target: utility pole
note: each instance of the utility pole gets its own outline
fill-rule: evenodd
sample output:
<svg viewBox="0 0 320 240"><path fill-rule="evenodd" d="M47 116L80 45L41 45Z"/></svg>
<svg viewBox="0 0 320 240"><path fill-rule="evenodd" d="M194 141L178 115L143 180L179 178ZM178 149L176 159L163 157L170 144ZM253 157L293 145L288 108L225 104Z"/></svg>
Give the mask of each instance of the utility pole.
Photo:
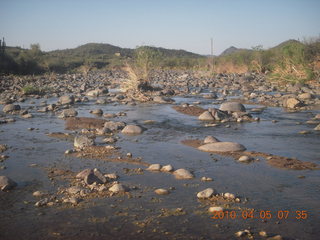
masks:
<svg viewBox="0 0 320 240"><path fill-rule="evenodd" d="M214 63L213 48L213 38L211 38L211 62L212 60L211 65L212 65L211 70L213 74L214 68Z"/></svg>

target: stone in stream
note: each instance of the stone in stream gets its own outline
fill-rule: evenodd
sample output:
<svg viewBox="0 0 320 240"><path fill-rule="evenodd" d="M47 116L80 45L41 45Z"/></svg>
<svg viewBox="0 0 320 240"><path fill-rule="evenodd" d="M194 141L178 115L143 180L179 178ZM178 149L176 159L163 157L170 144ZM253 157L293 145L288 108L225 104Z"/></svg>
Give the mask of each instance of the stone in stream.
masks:
<svg viewBox="0 0 320 240"><path fill-rule="evenodd" d="M102 109L93 109L95 110L91 110L90 113L93 114L98 115L102 115L103 113Z"/></svg>
<svg viewBox="0 0 320 240"><path fill-rule="evenodd" d="M114 173L109 173L111 174L106 174L104 175L107 179L114 180L118 179L119 177Z"/></svg>
<svg viewBox="0 0 320 240"><path fill-rule="evenodd" d="M213 179L209 177L205 177L205 176L201 178L201 181L205 181L203 182L208 181L213 181Z"/></svg>
<svg viewBox="0 0 320 240"><path fill-rule="evenodd" d="M127 125L123 122L108 121L104 123L104 128L108 128L111 131L115 131L123 129L123 128Z"/></svg>
<svg viewBox="0 0 320 240"><path fill-rule="evenodd" d="M245 112L246 110L243 104L236 102L224 102L226 103L222 103L219 109L219 110L223 111L238 112Z"/></svg>
<svg viewBox="0 0 320 240"><path fill-rule="evenodd" d="M63 105L68 104L73 104L75 100L74 96L72 94L71 96L65 95L66 96L61 96L58 101L59 103Z"/></svg>
<svg viewBox="0 0 320 240"><path fill-rule="evenodd" d="M80 172L76 175L76 178L81 179L83 180L85 177L92 173L93 173L93 169L92 169L86 168L88 169L85 169Z"/></svg>
<svg viewBox="0 0 320 240"><path fill-rule="evenodd" d="M197 193L197 198L202 199L206 199L211 197L214 193L214 189L210 188L208 188L202 191Z"/></svg>
<svg viewBox="0 0 320 240"><path fill-rule="evenodd" d="M211 121L215 120L215 119L209 111L206 111L202 113L198 118L199 120L204 121Z"/></svg>
<svg viewBox="0 0 320 240"><path fill-rule="evenodd" d="M13 180L8 177L4 176L0 176L0 190L5 191L9 190L17 186L17 183L13 181Z"/></svg>
<svg viewBox="0 0 320 240"><path fill-rule="evenodd" d="M231 199L232 200L236 198L234 194L230 193L225 193L223 196L228 199Z"/></svg>
<svg viewBox="0 0 320 240"><path fill-rule="evenodd" d="M128 188L123 185L119 183L114 184L111 188L110 186L109 191L114 192L112 193L127 192L130 190Z"/></svg>
<svg viewBox="0 0 320 240"><path fill-rule="evenodd" d="M21 110L21 109L20 105L8 104L4 106L2 111L5 113L12 113L12 112Z"/></svg>
<svg viewBox="0 0 320 240"><path fill-rule="evenodd" d="M74 140L74 147L77 148L81 149L89 146L93 146L95 143L96 142L92 139L86 136L80 135L81 136L76 136Z"/></svg>
<svg viewBox="0 0 320 240"><path fill-rule="evenodd" d="M218 142L214 143L209 143L198 147L199 150L207 152L232 152L243 151L247 149L242 145L238 143L232 142Z"/></svg>
<svg viewBox="0 0 320 240"><path fill-rule="evenodd" d="M170 103L174 102L174 100L168 97L159 96L155 96L153 99L154 102L159 103Z"/></svg>
<svg viewBox="0 0 320 240"><path fill-rule="evenodd" d="M240 162L248 162L253 161L251 160L253 159L248 156L242 155L244 156L242 156L237 160Z"/></svg>
<svg viewBox="0 0 320 240"><path fill-rule="evenodd" d="M299 100L295 98L287 98L289 99L285 99L283 103L283 105L284 107L293 109L296 108L303 106L303 103Z"/></svg>
<svg viewBox="0 0 320 240"><path fill-rule="evenodd" d="M173 169L172 165L168 164L170 165L166 165L161 168L161 171L164 172L169 172L173 171Z"/></svg>
<svg viewBox="0 0 320 240"><path fill-rule="evenodd" d="M302 93L298 95L298 98L304 100L309 100L313 98L313 95L310 93Z"/></svg>
<svg viewBox="0 0 320 240"><path fill-rule="evenodd" d="M159 188L160 189L156 189L154 192L159 195L165 195L169 194L169 191L165 189Z"/></svg>
<svg viewBox="0 0 320 240"><path fill-rule="evenodd" d="M218 206L213 206L211 207L207 210L211 213L218 212L222 212L224 209L222 207Z"/></svg>
<svg viewBox="0 0 320 240"><path fill-rule="evenodd" d="M45 193L41 191L35 191L35 193L34 191L32 195L35 197L41 197L45 195Z"/></svg>
<svg viewBox="0 0 320 240"><path fill-rule="evenodd" d="M152 171L160 171L161 167L161 165L159 164L152 164L145 170Z"/></svg>
<svg viewBox="0 0 320 240"><path fill-rule="evenodd" d="M320 131L320 124L318 124L314 129L314 130L319 131Z"/></svg>
<svg viewBox="0 0 320 240"><path fill-rule="evenodd" d="M210 143L220 142L218 139L212 136L207 136L204 140L204 142L205 144Z"/></svg>
<svg viewBox="0 0 320 240"><path fill-rule="evenodd" d="M127 125L122 131L123 134L133 135L140 134L144 131L143 130L140 126L134 125Z"/></svg>
<svg viewBox="0 0 320 240"><path fill-rule="evenodd" d="M185 169L179 169L173 172L174 176L178 179L190 179L194 178L194 175L189 171Z"/></svg>
<svg viewBox="0 0 320 240"><path fill-rule="evenodd" d="M78 112L74 109L64 109L58 117L61 118L74 117L78 115Z"/></svg>
<svg viewBox="0 0 320 240"><path fill-rule="evenodd" d="M0 153L1 153L7 150L8 149L7 145L3 144L0 144Z"/></svg>

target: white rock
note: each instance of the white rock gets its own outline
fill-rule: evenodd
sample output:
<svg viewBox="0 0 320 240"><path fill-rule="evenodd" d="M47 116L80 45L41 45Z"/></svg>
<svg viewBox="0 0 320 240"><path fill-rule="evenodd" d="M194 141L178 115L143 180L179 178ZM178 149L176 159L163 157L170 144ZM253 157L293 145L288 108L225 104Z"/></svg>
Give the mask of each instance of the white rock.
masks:
<svg viewBox="0 0 320 240"><path fill-rule="evenodd" d="M127 192L128 190L125 186L119 183L114 184L111 188L110 186L109 191L113 192L114 193L123 192Z"/></svg>
<svg viewBox="0 0 320 240"><path fill-rule="evenodd" d="M210 188L208 188L198 193L197 196L199 199L204 199L209 198L213 195L214 191L214 189Z"/></svg>
<svg viewBox="0 0 320 240"><path fill-rule="evenodd" d="M185 169L179 169L175 171L173 172L175 173L173 173L176 178L179 179L190 179L194 178L194 175L189 171Z"/></svg>
<svg viewBox="0 0 320 240"><path fill-rule="evenodd" d="M208 111L206 111L202 113L198 118L199 120L204 121L210 121L214 120L214 118L210 112Z"/></svg>
<svg viewBox="0 0 320 240"><path fill-rule="evenodd" d="M215 212L219 212L225 210L221 207L217 206L212 206L214 207L211 207L207 210L212 213Z"/></svg>
<svg viewBox="0 0 320 240"><path fill-rule="evenodd" d="M202 151L209 152L230 152L243 151L247 149L242 145L238 143L232 142L217 142L215 143L211 143L200 146L198 149Z"/></svg>
<svg viewBox="0 0 320 240"><path fill-rule="evenodd" d="M173 169L172 165L168 164L170 165L166 165L161 168L161 171L164 172L169 172L173 171Z"/></svg>
<svg viewBox="0 0 320 240"><path fill-rule="evenodd" d="M140 127L136 125L128 125L126 126L125 126L121 132L124 134L134 135L137 134L141 134L143 131L144 130Z"/></svg>
<svg viewBox="0 0 320 240"><path fill-rule="evenodd" d="M156 194L161 195L165 195L169 194L169 191L165 189L159 188L161 189L156 189L155 192Z"/></svg>
<svg viewBox="0 0 320 240"><path fill-rule="evenodd" d="M145 170L152 171L160 171L161 167L161 165L159 164L152 164Z"/></svg>
<svg viewBox="0 0 320 240"><path fill-rule="evenodd" d="M246 155L242 156L237 160L240 162L248 162L252 160L249 156L244 156Z"/></svg>
<svg viewBox="0 0 320 240"><path fill-rule="evenodd" d="M226 193L225 192L224 197L230 199L235 199L235 195L231 193Z"/></svg>

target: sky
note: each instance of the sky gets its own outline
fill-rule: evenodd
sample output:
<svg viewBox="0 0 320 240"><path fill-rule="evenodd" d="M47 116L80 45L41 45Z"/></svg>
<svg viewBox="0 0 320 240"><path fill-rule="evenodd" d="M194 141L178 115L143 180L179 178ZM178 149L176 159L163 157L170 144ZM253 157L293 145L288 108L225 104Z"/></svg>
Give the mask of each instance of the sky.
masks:
<svg viewBox="0 0 320 240"><path fill-rule="evenodd" d="M73 48L90 42L99 43L106 43L127 48L134 48L138 46L145 45L175 49L182 49L193 52L207 55L211 53L211 37L214 44L214 54L217 55L232 45L239 48L250 48L254 46L261 45L266 49L277 45L284 41L291 39L301 40L320 36L320 0L103 0L0 0L0 37L4 37L7 45L28 48L30 44L39 43L42 50L47 51L59 49Z"/></svg>

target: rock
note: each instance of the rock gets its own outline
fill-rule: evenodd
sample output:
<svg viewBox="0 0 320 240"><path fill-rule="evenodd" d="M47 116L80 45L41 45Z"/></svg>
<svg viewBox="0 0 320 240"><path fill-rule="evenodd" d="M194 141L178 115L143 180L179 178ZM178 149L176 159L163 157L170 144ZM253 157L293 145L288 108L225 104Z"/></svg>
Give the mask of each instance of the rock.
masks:
<svg viewBox="0 0 320 240"><path fill-rule="evenodd" d="M79 199L75 197L71 197L71 198L64 199L63 202L66 203L70 203L76 205L81 201Z"/></svg>
<svg viewBox="0 0 320 240"><path fill-rule="evenodd" d="M29 113L22 115L22 118L28 119L33 117L33 115Z"/></svg>
<svg viewBox="0 0 320 240"><path fill-rule="evenodd" d="M64 110L63 110L59 116L59 118L61 118L74 117L78 115L78 112L74 109L66 109Z"/></svg>
<svg viewBox="0 0 320 240"><path fill-rule="evenodd" d="M102 109L93 109L95 110L91 110L90 113L93 114L98 115L102 115L103 113Z"/></svg>
<svg viewBox="0 0 320 240"><path fill-rule="evenodd" d="M232 199L232 200L236 198L234 194L230 193L226 193L225 192L224 197L228 199Z"/></svg>
<svg viewBox="0 0 320 240"><path fill-rule="evenodd" d="M105 174L104 176L109 179L111 180L115 180L119 178L118 177L115 173L110 173L112 174Z"/></svg>
<svg viewBox="0 0 320 240"><path fill-rule="evenodd" d="M203 177L202 176L201 181L213 181L213 179L209 177Z"/></svg>
<svg viewBox="0 0 320 240"><path fill-rule="evenodd" d="M45 195L46 194L40 191L35 191L35 193L34 191L32 195L35 197L41 197Z"/></svg>
<svg viewBox="0 0 320 240"><path fill-rule="evenodd" d="M320 124L318 124L314 129L314 130L319 131L320 131Z"/></svg>
<svg viewBox="0 0 320 240"><path fill-rule="evenodd" d="M197 196L199 199L206 199L211 197L214 193L214 189L210 188L208 188L198 193Z"/></svg>
<svg viewBox="0 0 320 240"><path fill-rule="evenodd" d="M77 148L81 149L89 146L93 146L95 143L93 139L87 137L87 136L79 135L81 136L76 136L74 140L74 147Z"/></svg>
<svg viewBox="0 0 320 240"><path fill-rule="evenodd" d="M82 190L83 190L85 189L77 186L71 186L73 187L68 187L70 188L66 189L67 193L72 194L70 195L80 194Z"/></svg>
<svg viewBox="0 0 320 240"><path fill-rule="evenodd" d="M169 194L169 191L165 189L159 188L161 189L156 189L154 192L159 195L165 195Z"/></svg>
<svg viewBox="0 0 320 240"><path fill-rule="evenodd" d="M212 213L215 212L219 212L225 210L221 207L217 206L212 206L214 207L211 207L207 210Z"/></svg>
<svg viewBox="0 0 320 240"><path fill-rule="evenodd" d="M114 184L111 188L110 186L109 191L114 192L112 193L126 192L129 190L123 185L119 183Z"/></svg>
<svg viewBox="0 0 320 240"><path fill-rule="evenodd" d="M119 122L109 121L104 123L104 128L107 128L111 130L111 131L115 131L123 129L126 125L124 122Z"/></svg>
<svg viewBox="0 0 320 240"><path fill-rule="evenodd" d="M292 109L297 108L303 106L303 103L299 100L295 98L289 98L285 100L284 101L283 106L287 108L291 108Z"/></svg>
<svg viewBox="0 0 320 240"><path fill-rule="evenodd" d="M172 165L168 164L170 165L166 165L161 168L161 171L164 172L169 172L173 171L173 169Z"/></svg>
<svg viewBox="0 0 320 240"><path fill-rule="evenodd" d="M105 113L103 116L103 117L108 118L113 118L117 117L117 115L113 113Z"/></svg>
<svg viewBox="0 0 320 240"><path fill-rule="evenodd" d="M215 143L211 143L203 145L197 148L199 149L199 150L207 152L230 152L243 151L247 149L242 145L238 143L232 142L217 142Z"/></svg>
<svg viewBox="0 0 320 240"><path fill-rule="evenodd" d="M189 171L185 169L179 169L173 172L174 176L178 179L190 179L194 178L194 175Z"/></svg>
<svg viewBox="0 0 320 240"><path fill-rule="evenodd" d="M37 207L41 207L47 205L49 203L49 199L47 198L43 198L45 199L42 199L39 201L35 203L36 208Z"/></svg>
<svg viewBox="0 0 320 240"><path fill-rule="evenodd" d="M152 171L160 171L161 167L161 165L159 164L152 164L145 170Z"/></svg>
<svg viewBox="0 0 320 240"><path fill-rule="evenodd" d="M309 100L313 98L313 95L310 93L301 93L303 94L299 94L298 97L299 99L304 100Z"/></svg>
<svg viewBox="0 0 320 240"><path fill-rule="evenodd" d="M8 149L7 145L3 144L0 144L0 153L1 153L7 150Z"/></svg>
<svg viewBox="0 0 320 240"><path fill-rule="evenodd" d="M13 181L13 180L8 177L4 176L0 176L0 190L5 191L9 190L17 186L17 183Z"/></svg>
<svg viewBox="0 0 320 240"><path fill-rule="evenodd" d="M140 127L136 125L127 125L121 132L124 134L134 135L139 134L141 134L143 131L144 130Z"/></svg>
<svg viewBox="0 0 320 240"><path fill-rule="evenodd" d="M102 89L104 90L100 89L94 89L96 90L91 90L86 93L86 96L91 97L97 97L103 94L104 94L108 93L108 89Z"/></svg>
<svg viewBox="0 0 320 240"><path fill-rule="evenodd" d="M86 177L85 175L84 181L87 185L91 185L95 183L98 184L103 184L107 182L106 178L98 169L94 169L93 172L89 173Z"/></svg>
<svg viewBox="0 0 320 240"><path fill-rule="evenodd" d="M174 100L170 98L161 96L155 96L153 99L154 102L159 103L170 103L174 102Z"/></svg>
<svg viewBox="0 0 320 240"><path fill-rule="evenodd" d="M203 98L208 99L216 99L217 97L218 96L214 93L208 93L210 94L205 94L204 93Z"/></svg>
<svg viewBox="0 0 320 240"><path fill-rule="evenodd" d="M12 112L21 110L21 109L20 105L8 104L4 106L2 111L5 113L12 113Z"/></svg>
<svg viewBox="0 0 320 240"><path fill-rule="evenodd" d="M283 240L283 239L281 235L277 235L272 237L267 238L267 240Z"/></svg>
<svg viewBox="0 0 320 240"><path fill-rule="evenodd" d="M102 141L105 143L111 144L117 142L117 139L112 137L106 137L108 138L104 138Z"/></svg>
<svg viewBox="0 0 320 240"><path fill-rule="evenodd" d="M226 103L222 103L219 109L219 110L223 111L238 112L245 112L246 110L243 104L236 102L224 102Z"/></svg>
<svg viewBox="0 0 320 240"><path fill-rule="evenodd" d="M238 160L240 162L248 162L252 160L253 159L249 157L244 155L245 156L241 156Z"/></svg>
<svg viewBox="0 0 320 240"><path fill-rule="evenodd" d="M67 96L69 95L64 95L66 96L61 96L59 99L59 103L63 105L68 104L73 104L75 100L73 95Z"/></svg>
<svg viewBox="0 0 320 240"><path fill-rule="evenodd" d="M204 140L204 142L205 144L210 143L220 142L218 139L212 136L207 136Z"/></svg>
<svg viewBox="0 0 320 240"><path fill-rule="evenodd" d="M266 231L260 231L259 234L261 237L267 237L268 236Z"/></svg>
<svg viewBox="0 0 320 240"><path fill-rule="evenodd" d="M215 119L209 111L206 111L202 113L198 118L199 120L204 121L211 121L215 120Z"/></svg>
<svg viewBox="0 0 320 240"><path fill-rule="evenodd" d="M76 177L76 178L84 180L84 178L88 176L89 174L93 173L93 170L88 168L86 169L85 169L77 174Z"/></svg>

